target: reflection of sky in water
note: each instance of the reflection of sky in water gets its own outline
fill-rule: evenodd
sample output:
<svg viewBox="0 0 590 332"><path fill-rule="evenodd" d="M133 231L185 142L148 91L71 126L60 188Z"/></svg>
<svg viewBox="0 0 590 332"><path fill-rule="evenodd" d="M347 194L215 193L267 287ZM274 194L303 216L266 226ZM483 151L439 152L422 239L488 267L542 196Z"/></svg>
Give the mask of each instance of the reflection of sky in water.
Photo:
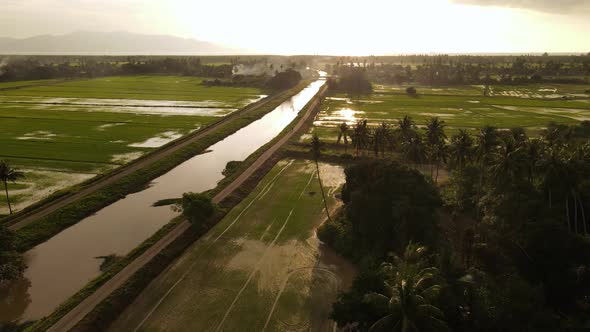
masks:
<svg viewBox="0 0 590 332"><path fill-rule="evenodd" d="M342 122L346 122L348 125L352 125L356 123L359 118L360 120L365 112L351 109L349 108L344 108L330 113L330 115L322 116L319 117L319 120L314 122L314 125L338 125L342 123Z"/></svg>

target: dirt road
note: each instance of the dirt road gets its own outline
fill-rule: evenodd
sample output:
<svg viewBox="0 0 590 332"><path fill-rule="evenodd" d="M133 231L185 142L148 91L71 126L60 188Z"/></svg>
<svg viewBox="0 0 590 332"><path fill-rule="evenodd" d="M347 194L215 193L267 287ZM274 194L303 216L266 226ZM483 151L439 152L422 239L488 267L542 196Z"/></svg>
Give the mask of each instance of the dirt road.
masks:
<svg viewBox="0 0 590 332"><path fill-rule="evenodd" d="M52 332L61 332L68 331L73 327L114 291L120 287L135 273L177 238L185 232L191 225L185 220L177 226L170 232L112 278L68 313L48 330ZM319 101L316 97L313 102L307 108L303 116L299 120L292 130L287 133L266 151L256 160L245 171L213 198L214 203L218 203L230 195L233 191L239 187L298 131L302 127L306 121L314 112ZM320 90L318 94L321 94L326 90L325 84Z"/></svg>

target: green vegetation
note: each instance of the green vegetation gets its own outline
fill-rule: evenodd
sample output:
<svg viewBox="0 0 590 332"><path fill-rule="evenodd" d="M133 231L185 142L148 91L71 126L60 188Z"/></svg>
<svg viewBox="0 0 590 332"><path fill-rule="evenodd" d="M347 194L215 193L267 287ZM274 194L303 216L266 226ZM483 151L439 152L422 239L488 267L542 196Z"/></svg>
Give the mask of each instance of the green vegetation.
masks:
<svg viewBox="0 0 590 332"><path fill-rule="evenodd" d="M184 193L182 197L181 201L178 205L177 208L182 211L183 216L192 224L195 225L208 221L212 217L216 210L216 206L212 203L211 199L208 195L199 193Z"/></svg>
<svg viewBox="0 0 590 332"><path fill-rule="evenodd" d="M8 185L9 182L15 183L19 179L24 178L24 174L21 172L13 168L4 161L0 159L0 180L4 186L6 199L7 204L9 209L9 213L12 214L12 209L10 200L9 196Z"/></svg>
<svg viewBox="0 0 590 332"><path fill-rule="evenodd" d="M366 70L358 68L353 67L351 68L347 68L339 72L340 77L337 79L330 79L328 83L330 90L335 91L344 92L353 95L357 95L370 94L373 90L372 85L367 78L366 74Z"/></svg>
<svg viewBox="0 0 590 332"><path fill-rule="evenodd" d="M101 78L82 80L72 80L50 85L40 85L9 90L0 91L0 96L19 96L69 98L90 98L158 100L195 101L213 101L225 103L227 107L237 107L244 106L244 102L249 99L256 99L260 94L260 90L252 88L234 87L208 87L202 84L204 79L199 77L171 76L114 76Z"/></svg>
<svg viewBox="0 0 590 332"><path fill-rule="evenodd" d="M272 89L285 89L293 87L297 85L303 79L300 73L292 69L288 69L283 72L279 72L267 82L267 86Z"/></svg>
<svg viewBox="0 0 590 332"><path fill-rule="evenodd" d="M392 133L400 144L395 150L409 163L414 165L434 163L446 166L451 175L437 187L431 167L430 178L390 160L392 154L376 155L374 160L357 163L346 170L347 180L342 193L345 209L332 223L325 224L318 232L319 238L360 265L361 272L350 290L342 294L334 305L332 317L342 326L353 323L363 331L385 327L409 331L527 331L553 331L587 326L590 289L587 267L590 262L589 222L584 214L588 210L590 159L587 125L572 127L551 124L540 138L529 138L521 127L502 132L491 126L482 127L474 138L465 129L452 136L448 145L445 141L444 123L435 118L430 121L424 137L408 117L404 117ZM418 252L413 243L421 243L430 249L430 255L422 255L417 267L407 257L408 250ZM406 259L397 259L381 268L380 263L405 250ZM438 280L422 288L419 282L439 275ZM376 134L370 132L365 150L370 150Z"/></svg>
<svg viewBox="0 0 590 332"><path fill-rule="evenodd" d="M466 129L472 132L484 125L492 125L498 128L507 129L514 127L524 127L533 134L537 134L551 122L562 124L571 125L590 119L590 106L589 99L571 100L563 100L559 99L551 100L501 96L485 97L481 94L476 96L445 94L429 94L418 87L418 97L408 96L404 91L394 92L378 92L360 97L352 98L345 94L331 94L322 105L322 110L316 122L314 131L324 140L336 142L339 132L338 127L343 121L350 125L361 119L367 119L371 127L377 126L383 122L392 125L404 116L409 115L423 128L429 118L438 117L445 120L451 132L456 132L460 129Z"/></svg>
<svg viewBox="0 0 590 332"><path fill-rule="evenodd" d="M370 331L410 331L414 330L421 331L451 331L443 320L444 316L442 311L430 303L436 300L442 287L438 283L440 279L438 268L427 266L426 248L409 242L401 258L393 254L391 263L384 263L381 268L385 279L385 294L375 293L370 293L365 296L365 301L384 311L384 316L371 326Z"/></svg>
<svg viewBox="0 0 590 332"><path fill-rule="evenodd" d="M314 266L319 248L319 243L313 241L313 229L323 220L323 205L318 182L315 178L315 166L309 161L281 161L265 177L255 190L234 208L210 231L209 236L191 246L174 266L156 279L120 317L110 329L115 330L134 329L161 298L170 290L169 294L143 324L142 329L160 328L165 323L167 328L178 329L190 322L191 328L206 329L220 325L226 330L238 329L245 326L260 330L266 325L268 330L276 330L285 323L313 326L325 326L330 304L335 299L333 290L337 287L337 281L330 273L307 268ZM341 172L338 167L320 164L329 205L333 207L335 190L342 181ZM184 273L188 273L175 288L170 289ZM178 306L178 301L189 301L190 305ZM193 293L187 294L186 289L194 290L198 296Z"/></svg>
<svg viewBox="0 0 590 332"><path fill-rule="evenodd" d="M153 179L165 173L182 162L202 152L208 147L261 117L278 106L285 98L278 98L263 106L239 116L230 122L224 124L218 129L194 143L176 152L172 155L156 162L124 178L53 213L19 230L19 250L27 250L56 234L65 228L71 226L99 209L116 201L130 193L143 188ZM301 90L305 86L303 84L286 92L284 97L292 96ZM70 189L75 191L75 186Z"/></svg>
<svg viewBox="0 0 590 332"><path fill-rule="evenodd" d="M17 279L21 277L26 267L25 262L21 254L17 250L16 234L12 231L1 225L0 226L0 294L6 293L6 282Z"/></svg>
<svg viewBox="0 0 590 332"><path fill-rule="evenodd" d="M590 54L581 55L548 56L479 56L459 55L455 56L443 55L427 56L421 55L409 56L357 57L341 57L326 66L326 70L333 74L342 75L352 68L363 69L371 81L379 83L394 84L414 83L424 85L453 86L466 84L507 85L533 83L554 83L587 84L590 71Z"/></svg>
<svg viewBox="0 0 590 332"><path fill-rule="evenodd" d="M141 156L168 142L205 126L259 98L261 90L246 88L207 87L200 85L202 79L172 76L140 76L136 77L113 77L82 81L71 81L10 90L0 91L0 126L4 129L0 134L0 141L3 147L0 156L31 175L27 181L18 183L23 189L13 198L18 210L56 191L97 174L113 169ZM68 172L67 176L46 175L48 171ZM114 98L118 99L84 99L88 96L95 98ZM42 181L48 189L38 188ZM7 209L6 205L1 203L0 210ZM144 99L159 99L163 101L152 101ZM193 100L184 102L178 100ZM130 98L142 99L125 100Z"/></svg>

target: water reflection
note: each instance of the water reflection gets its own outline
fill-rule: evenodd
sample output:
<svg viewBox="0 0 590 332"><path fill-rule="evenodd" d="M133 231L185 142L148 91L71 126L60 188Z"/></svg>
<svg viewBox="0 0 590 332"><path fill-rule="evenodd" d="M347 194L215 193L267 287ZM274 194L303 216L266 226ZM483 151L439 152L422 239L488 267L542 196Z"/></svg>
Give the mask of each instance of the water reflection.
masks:
<svg viewBox="0 0 590 332"><path fill-rule="evenodd" d="M31 302L31 299L28 293L29 288L31 284L29 280L25 279L19 279L6 284L0 284L0 322L11 322L20 319Z"/></svg>
<svg viewBox="0 0 590 332"><path fill-rule="evenodd" d="M100 273L100 261L94 258L111 254L124 255L154 233L177 214L168 207L152 207L153 202L163 199L177 197L188 191L201 192L214 188L223 177L221 173L230 160L243 160L282 131L318 91L325 81L319 79L260 119L208 148L210 152L196 156L153 181L148 189L132 194L114 203L34 248L25 254L28 266L24 276L30 281L30 289L15 297L15 303L21 303L19 311L12 313L10 317L19 317L23 320L39 319L49 313ZM0 322L14 309L0 308Z"/></svg>

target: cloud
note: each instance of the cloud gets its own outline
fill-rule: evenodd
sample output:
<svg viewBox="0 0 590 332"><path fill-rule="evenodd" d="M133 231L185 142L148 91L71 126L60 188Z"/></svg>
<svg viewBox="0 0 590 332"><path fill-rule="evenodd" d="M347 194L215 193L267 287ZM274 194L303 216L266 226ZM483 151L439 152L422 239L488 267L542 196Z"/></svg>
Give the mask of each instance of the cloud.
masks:
<svg viewBox="0 0 590 332"><path fill-rule="evenodd" d="M580 11L585 11L590 13L590 1L586 0L450 0L454 3L483 6L490 6L505 7L527 9L551 13L558 13L562 14L567 13L580 13Z"/></svg>

